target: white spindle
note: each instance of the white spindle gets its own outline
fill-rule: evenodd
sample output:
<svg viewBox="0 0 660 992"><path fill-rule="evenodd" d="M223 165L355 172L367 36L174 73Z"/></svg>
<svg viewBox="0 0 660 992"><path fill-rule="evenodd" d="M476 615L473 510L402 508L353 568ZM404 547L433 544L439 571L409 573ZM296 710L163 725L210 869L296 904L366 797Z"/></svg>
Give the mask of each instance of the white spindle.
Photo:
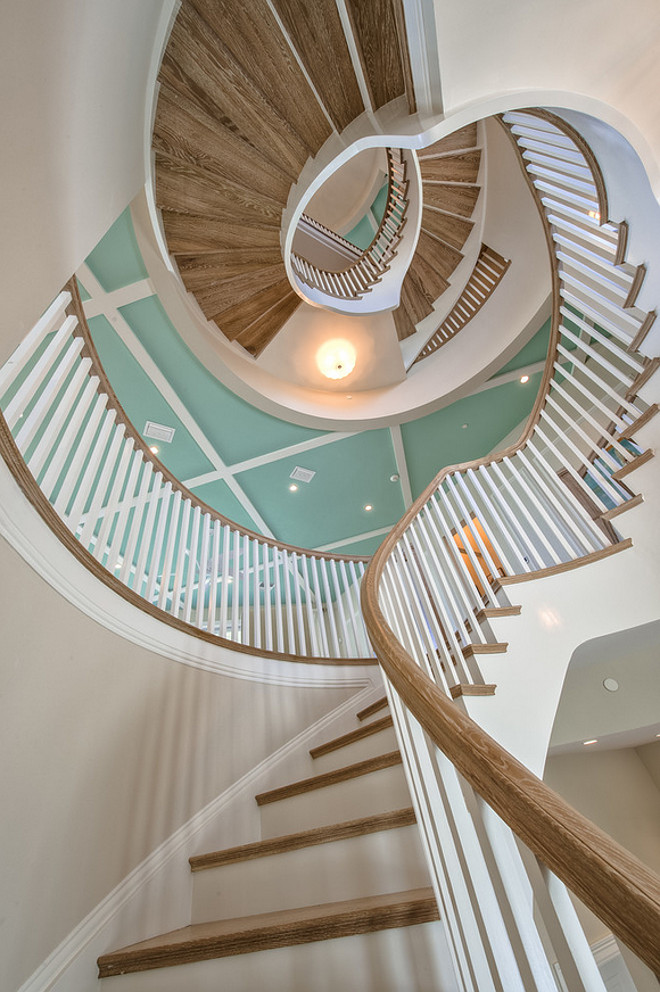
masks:
<svg viewBox="0 0 660 992"><path fill-rule="evenodd" d="M47 459L52 452L58 435L68 418L72 416L80 391L91 366L91 360L87 358L81 361L63 395L49 419L38 443L28 462L28 466L33 475L37 479Z"/></svg>
<svg viewBox="0 0 660 992"><path fill-rule="evenodd" d="M327 615L330 631L332 651L332 656L336 658L340 657L340 647L338 637L335 615L335 607L332 600L327 572L327 561L323 557L319 562L323 587L323 595L324 601L327 611Z"/></svg>
<svg viewBox="0 0 660 992"><path fill-rule="evenodd" d="M291 567L294 580L294 588L293 586L296 617L296 629L298 641L298 654L303 655L307 654L307 640L304 623L302 597L302 580L299 568L299 557L295 552L291 552Z"/></svg>
<svg viewBox="0 0 660 992"><path fill-rule="evenodd" d="M182 499L182 494L180 490L176 490L171 501L171 512L167 530L167 538L161 573L160 588L158 600L158 607L166 611L168 601L170 597L170 582L176 542L178 535L179 521ZM171 593L173 599L174 586Z"/></svg>
<svg viewBox="0 0 660 992"><path fill-rule="evenodd" d="M204 624L206 601L206 590L208 577L207 573L209 557L209 549L211 517L207 511L202 518L202 532L200 549L199 554L199 568L197 588L197 598L195 624L198 628L202 629Z"/></svg>
<svg viewBox="0 0 660 992"><path fill-rule="evenodd" d="M124 436L125 429L123 425L113 425L114 427L108 451L101 465L99 477L95 484L90 489L91 503L86 515L79 537L81 544L89 550L89 546L92 542L93 535L99 519L100 511L104 501L110 479L115 468Z"/></svg>
<svg viewBox="0 0 660 992"><path fill-rule="evenodd" d="M93 551L94 556L102 563L107 550L107 542L115 516L120 504L121 496L131 458L134 453L134 442L132 438L125 438L121 446L121 450L114 477L110 490L99 512L100 524Z"/></svg>
<svg viewBox="0 0 660 992"><path fill-rule="evenodd" d="M39 319L0 369L0 397L4 394L13 381L28 364L34 354L48 335L57 329L64 317L66 308L71 302L71 295L69 291L63 290ZM77 322L73 323L69 322L69 327L75 327ZM7 418L5 409L5 420Z"/></svg>
<svg viewBox="0 0 660 992"><path fill-rule="evenodd" d="M223 524L222 547L221 582L220 617L220 628L219 632L221 637L226 638L227 634L228 612L229 593L231 530L229 524Z"/></svg>
<svg viewBox="0 0 660 992"><path fill-rule="evenodd" d="M175 617L179 617L184 578L184 571L186 564L186 557L190 555L189 531L190 525L191 503L190 498L185 498L183 506L183 510L174 575L174 581L170 609L170 613Z"/></svg>
<svg viewBox="0 0 660 992"><path fill-rule="evenodd" d="M132 455L131 464L124 493L119 506L114 532L108 554L108 562L107 566L113 574L120 568L123 563L119 561L121 547L127 537L127 523L130 513L134 506L134 499L139 475L144 465L143 456L141 450L135 450Z"/></svg>
<svg viewBox="0 0 660 992"><path fill-rule="evenodd" d="M323 603L319 582L316 557L312 556L310 560L317 619L322 645L321 655L329 658L330 654Z"/></svg>
<svg viewBox="0 0 660 992"><path fill-rule="evenodd" d="M350 657L349 642L349 635L344 604L344 595L342 592L335 559L330 559L330 568L335 594L335 600L337 607L340 627L342 635L343 650L340 650L340 656ZM342 644L340 644L340 649L342 648Z"/></svg>
<svg viewBox="0 0 660 992"><path fill-rule="evenodd" d="M78 323L75 317L67 317L24 380L12 398L3 409L3 415L12 432L19 419L35 397L39 394L39 390L65 343ZM83 343L82 339L78 339L76 353L81 350ZM69 348L76 343L70 341Z"/></svg>
<svg viewBox="0 0 660 992"><path fill-rule="evenodd" d="M197 558L198 552L199 535L202 511L200 506L196 505L193 513L192 532L189 546L188 563L185 588L183 614L183 619L187 622L191 622L192 610L195 585L195 574L198 564Z"/></svg>
<svg viewBox="0 0 660 992"><path fill-rule="evenodd" d="M284 652L283 617L281 583L280 580L280 551L278 547L273 547L273 565L274 587L274 602L276 637L276 649L279 653ZM284 578L286 582L286 576Z"/></svg>
<svg viewBox="0 0 660 992"><path fill-rule="evenodd" d="M273 551L273 547L264 541L262 548L263 572L264 596L264 624L265 646L268 651L273 651L273 629L272 606L271 579L271 562Z"/></svg>
<svg viewBox="0 0 660 992"><path fill-rule="evenodd" d="M77 338L72 340L43 385L34 402L15 435L16 444L20 451L25 455L56 399L57 395L71 372L83 346L83 339Z"/></svg>
<svg viewBox="0 0 660 992"><path fill-rule="evenodd" d="M257 648L261 648L261 620L260 601L261 597L259 575L260 575L259 558L259 541L255 537L252 542L253 582L253 645ZM265 589L265 578L264 580L264 591Z"/></svg>
<svg viewBox="0 0 660 992"><path fill-rule="evenodd" d="M169 514L172 496L172 484L169 480L163 488L161 497L157 524L149 562L145 598L150 602L154 602L157 583L160 575L162 584L166 580L161 574L160 567L164 552L164 546L165 530Z"/></svg>
<svg viewBox="0 0 660 992"><path fill-rule="evenodd" d="M222 524L219 519L213 519L212 525L210 568L209 599L207 615L207 629L209 633L215 634L216 628L216 610L219 575L220 540L221 536Z"/></svg>
<svg viewBox="0 0 660 992"><path fill-rule="evenodd" d="M307 624L311 646L311 652L313 657L319 657L321 653L319 649L317 626L314 615L311 590L308 571L308 558L304 554L301 558L301 567L303 578Z"/></svg>

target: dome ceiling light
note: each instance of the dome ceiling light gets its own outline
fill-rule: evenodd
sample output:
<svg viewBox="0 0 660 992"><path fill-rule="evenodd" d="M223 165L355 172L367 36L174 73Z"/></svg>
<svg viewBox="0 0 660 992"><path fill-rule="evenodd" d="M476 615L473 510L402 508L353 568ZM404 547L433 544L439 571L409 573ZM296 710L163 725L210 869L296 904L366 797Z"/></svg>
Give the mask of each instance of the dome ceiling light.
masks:
<svg viewBox="0 0 660 992"><path fill-rule="evenodd" d="M319 348L316 354L317 366L322 374L330 379L336 380L344 378L350 374L355 367L357 355L354 345L346 339L333 339L328 341Z"/></svg>

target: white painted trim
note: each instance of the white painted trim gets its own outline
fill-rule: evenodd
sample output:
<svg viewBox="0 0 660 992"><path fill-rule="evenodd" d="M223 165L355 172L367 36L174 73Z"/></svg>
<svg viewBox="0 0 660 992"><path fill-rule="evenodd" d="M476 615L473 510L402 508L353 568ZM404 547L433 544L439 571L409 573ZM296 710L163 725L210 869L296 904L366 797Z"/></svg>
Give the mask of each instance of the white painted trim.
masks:
<svg viewBox="0 0 660 992"><path fill-rule="evenodd" d="M396 464L405 508L407 510L412 504L413 500L404 444L400 425L395 425L390 428L391 439L394 451Z"/></svg>
<svg viewBox="0 0 660 992"><path fill-rule="evenodd" d="M437 32L435 20L434 5L430 0L403 0L404 15L415 98L419 115L443 113L441 76L437 45Z"/></svg>
<svg viewBox="0 0 660 992"><path fill-rule="evenodd" d="M85 287L93 298L84 302L84 310L88 319L95 316L105 314L108 308L116 309L155 295L155 290L150 280L146 278L119 288L113 291L106 292L101 289L103 297L91 292L84 282ZM91 274L91 269L85 264L84 269ZM96 280L96 286L100 288L100 284Z"/></svg>
<svg viewBox="0 0 660 992"><path fill-rule="evenodd" d="M286 458L329 444L349 438L364 432L333 432L315 438L269 452L244 461L228 465L223 468L184 481L183 485L191 489L209 482L225 479L229 476Z"/></svg>
<svg viewBox="0 0 660 992"><path fill-rule="evenodd" d="M392 524L375 530L339 540L323 546L318 546L313 550L321 552L330 552L337 548L374 537L383 536L389 533L396 524Z"/></svg>
<svg viewBox="0 0 660 992"><path fill-rule="evenodd" d="M609 934L589 946L591 950L598 966L600 967L606 963L622 955L619 947L613 934Z"/></svg>
<svg viewBox="0 0 660 992"><path fill-rule="evenodd" d="M195 837L233 803L253 795L260 780L268 778L279 765L298 749L305 749L322 731L349 712L356 712L369 702L375 686L369 685L306 728L250 770L194 815L163 842L121 881L68 935L23 984L17 992L48 992L64 981L58 992L72 992L66 972L79 957L87 952L84 970L89 980L95 973L96 957L107 949L107 941L113 934L104 937L103 931L132 900L136 903L127 913L133 928L138 920L153 926L154 913L166 912L173 906L180 906L179 915L189 914L192 886L192 875L188 868L188 859L195 851ZM146 886L159 874L169 870L171 876L159 885L151 896L154 906L139 905L151 898ZM170 916L159 928L158 933L191 922L185 918L173 924ZM153 935L149 932L140 933L133 930L130 939L138 941ZM168 894L167 907L158 905L165 890ZM175 865L171 864L177 856L180 861Z"/></svg>
<svg viewBox="0 0 660 992"><path fill-rule="evenodd" d="M214 466L217 471L225 468L225 464L211 443L163 374L116 307L112 305L111 298L114 294L107 294L85 262L77 273L91 298L83 304L86 316L102 314L109 320L117 334L182 423L202 452ZM255 526L266 536L273 538L273 533L240 486L237 481L230 477L226 480L230 489L254 522ZM153 295L154 291L150 281L146 280L139 284L150 288L147 295Z"/></svg>

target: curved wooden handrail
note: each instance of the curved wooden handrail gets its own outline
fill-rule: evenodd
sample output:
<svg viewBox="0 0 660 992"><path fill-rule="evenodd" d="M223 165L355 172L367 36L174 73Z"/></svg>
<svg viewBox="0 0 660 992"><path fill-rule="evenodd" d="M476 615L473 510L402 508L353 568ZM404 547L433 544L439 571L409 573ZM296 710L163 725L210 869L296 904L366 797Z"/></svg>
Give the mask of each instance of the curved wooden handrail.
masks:
<svg viewBox="0 0 660 992"><path fill-rule="evenodd" d="M248 528L237 524L203 501L183 484L155 455L130 420L116 394L101 362L88 325L76 278L72 277L64 288L71 293L72 301L67 311L78 319L78 330L85 342L83 352L91 358L94 374L98 376L103 388L109 399L109 407L117 412L117 422L125 425L127 435L133 439L136 447L142 451L146 459L151 462L168 481L196 506L209 513L215 518L231 526L243 534L270 546L300 554L314 554L311 550L272 539ZM347 556L323 551L323 557L329 560L348 561ZM368 563L370 556L351 556L350 561Z"/></svg>
<svg viewBox="0 0 660 992"><path fill-rule="evenodd" d="M386 619L379 602L379 588L385 565L408 527L450 473L494 462L522 449L533 433L547 396L559 337L559 276L550 227L527 172L523 169L543 221L549 249L553 281L553 315L550 344L541 388L520 441L495 455L443 469L419 496L377 550L362 581L361 596L363 614L376 655L395 691L435 744L446 755L473 788L543 862L656 973L660 975L660 877L562 799L485 732L429 678L397 639ZM596 163L595 179L600 175L602 215L606 217L607 202L602 177ZM544 111L541 116L568 131L568 125ZM580 148L584 151L584 141L580 137ZM589 149L589 161L595 161Z"/></svg>

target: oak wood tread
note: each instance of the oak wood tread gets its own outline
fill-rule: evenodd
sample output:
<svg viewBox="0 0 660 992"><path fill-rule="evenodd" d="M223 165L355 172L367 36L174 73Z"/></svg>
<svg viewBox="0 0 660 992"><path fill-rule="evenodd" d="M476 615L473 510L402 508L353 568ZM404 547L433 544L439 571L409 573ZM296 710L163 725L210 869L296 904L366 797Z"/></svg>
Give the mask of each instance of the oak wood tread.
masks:
<svg viewBox="0 0 660 992"><path fill-rule="evenodd" d="M99 978L107 977L270 949L430 922L440 918L431 887L404 892L325 904L187 926L123 948L98 958Z"/></svg>
<svg viewBox="0 0 660 992"><path fill-rule="evenodd" d="M371 716L375 713L388 706L388 700L386 696L383 696L378 699L361 710L357 714L357 719L361 721Z"/></svg>
<svg viewBox="0 0 660 992"><path fill-rule="evenodd" d="M504 617L517 616L521 614L521 605L491 607L480 609L475 618L479 624L489 619L495 619L499 617Z"/></svg>
<svg viewBox="0 0 660 992"><path fill-rule="evenodd" d="M650 460L654 455L653 449L648 449L620 468L612 473L612 478L617 481L619 481Z"/></svg>
<svg viewBox="0 0 660 992"><path fill-rule="evenodd" d="M462 648L462 653L464 658L468 658L477 655L485 655L506 653L509 644L505 642L499 642L497 643L489 643L481 644L479 643L469 644Z"/></svg>
<svg viewBox="0 0 660 992"><path fill-rule="evenodd" d="M602 514L600 519L609 521L626 511L644 502L643 496L642 494L638 494L631 499L621 504Z"/></svg>
<svg viewBox="0 0 660 992"><path fill-rule="evenodd" d="M325 743L309 750L312 758L317 758L321 756L334 751L389 728L393 726L393 721L392 716L388 715Z"/></svg>
<svg viewBox="0 0 660 992"><path fill-rule="evenodd" d="M496 688L496 684L469 684L457 684L450 687L450 694L453 699L470 696L490 696L495 694Z"/></svg>
<svg viewBox="0 0 660 992"><path fill-rule="evenodd" d="M656 402L649 406L647 410L637 418L630 424L616 434L616 439L630 439L634 437L635 433L639 430L655 416L660 408Z"/></svg>
<svg viewBox="0 0 660 992"><path fill-rule="evenodd" d="M394 751L365 760L283 786L257 795L256 802L260 806L335 784L401 763L402 759L399 751Z"/></svg>
<svg viewBox="0 0 660 992"><path fill-rule="evenodd" d="M281 836L222 850L191 857L189 860L192 872L260 858L359 836L412 825L417 821L412 806L401 809Z"/></svg>

